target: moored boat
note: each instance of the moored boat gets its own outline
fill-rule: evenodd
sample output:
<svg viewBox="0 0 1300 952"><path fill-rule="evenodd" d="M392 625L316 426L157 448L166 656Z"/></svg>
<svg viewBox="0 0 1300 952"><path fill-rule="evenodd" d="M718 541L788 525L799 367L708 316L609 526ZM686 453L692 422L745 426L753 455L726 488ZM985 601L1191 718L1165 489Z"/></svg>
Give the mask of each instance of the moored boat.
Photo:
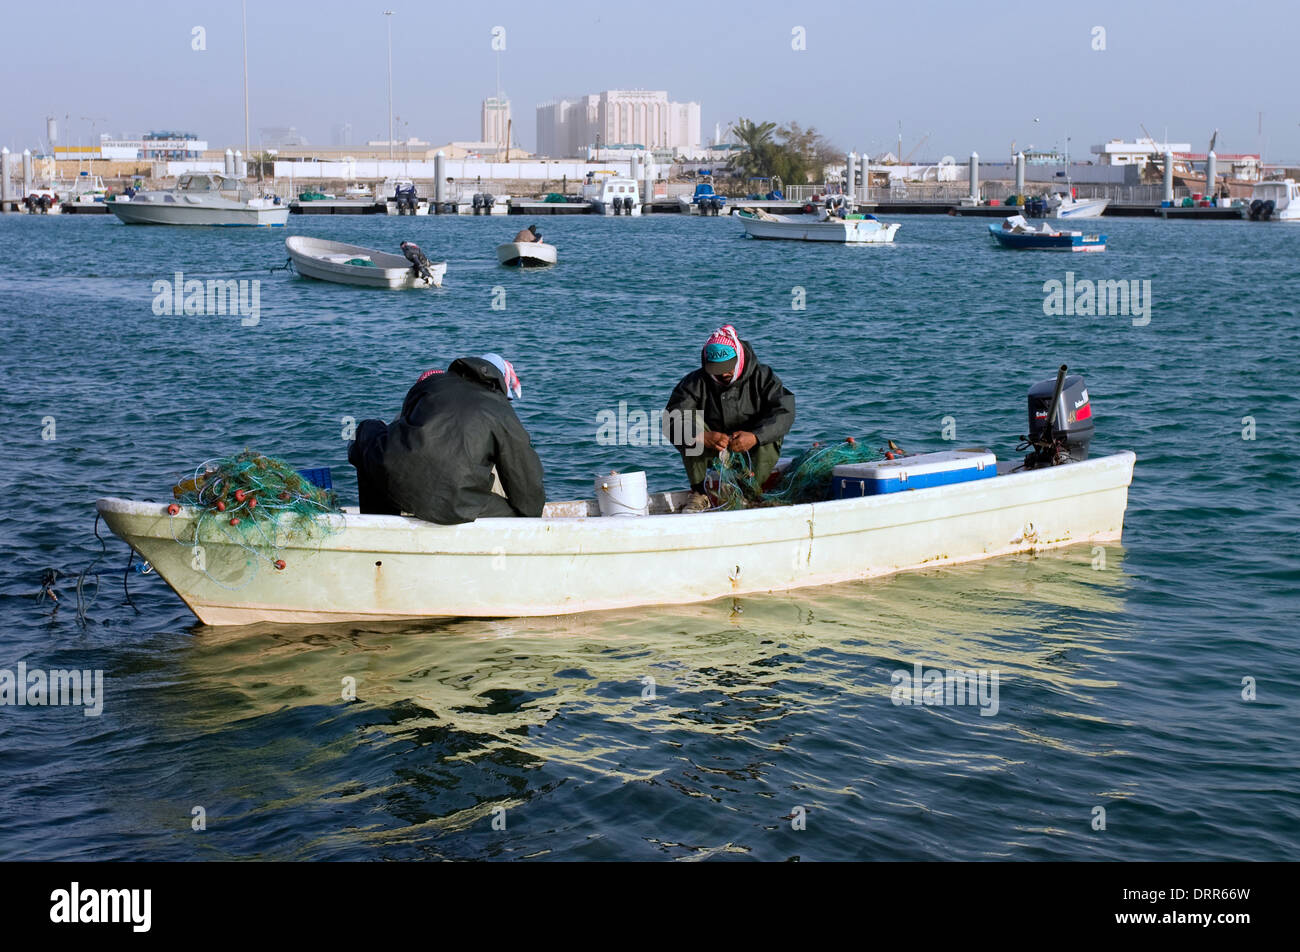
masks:
<svg viewBox="0 0 1300 952"><path fill-rule="evenodd" d="M328 531L284 537L280 570L253 558L245 548L219 538L202 538L206 570L194 570L193 546L176 542L192 533L193 511L182 507L172 516L166 504L105 497L96 504L111 530L135 549L206 624L297 623L449 616L491 617L552 615L660 604L676 604L833 583L1082 543L1119 541L1136 456L1124 453L1020 472L1014 462L999 463L997 477L890 494L730 512L680 513L688 492L654 494L647 517L601 518L595 500L548 504L541 519L499 518L446 527L403 516L331 515Z"/></svg>
<svg viewBox="0 0 1300 952"><path fill-rule="evenodd" d="M1014 215L999 224L989 224L989 232L1000 246L1013 249L1077 252L1103 252L1106 246L1107 235L1085 235L1079 231L1063 231L1054 229L1044 222L1036 229L1021 215Z"/></svg>
<svg viewBox="0 0 1300 952"><path fill-rule="evenodd" d="M682 212L693 215L717 216L726 205L726 197L716 193L711 182L703 182L696 185L691 196L679 195L678 202Z"/></svg>
<svg viewBox="0 0 1300 952"><path fill-rule="evenodd" d="M301 235L286 237L286 248L298 274L315 279L356 286L401 289L424 287L440 287L447 268L446 262L428 262L416 246L403 242L404 254L400 255L349 244Z"/></svg>
<svg viewBox="0 0 1300 952"><path fill-rule="evenodd" d="M749 237L759 239L776 239L831 242L852 244L867 243L892 243L899 227L899 223L883 223L871 215L852 215L842 218L820 214L784 215L771 214L759 209L740 209L735 215L742 223Z"/></svg>
<svg viewBox="0 0 1300 952"><path fill-rule="evenodd" d="M256 196L240 180L217 173L193 173L181 175L173 189L139 191L134 196L118 195L107 203L114 214L125 224L252 226L283 226L288 221L289 207L274 196Z"/></svg>
<svg viewBox="0 0 1300 952"><path fill-rule="evenodd" d="M637 182L631 178L617 176L608 172L589 173L589 182L582 186L582 196L585 201L589 202L595 214L606 215L622 215L639 216L642 212Z"/></svg>
<svg viewBox="0 0 1300 952"><path fill-rule="evenodd" d="M1300 221L1300 187L1291 177L1281 181L1268 181L1256 183L1250 196L1248 213L1251 220Z"/></svg>
<svg viewBox="0 0 1300 952"><path fill-rule="evenodd" d="M1058 219L1093 218L1100 218L1109 204L1109 199L1079 199L1068 193L1054 195L1049 203L1053 216Z"/></svg>
<svg viewBox="0 0 1300 952"><path fill-rule="evenodd" d="M536 242L508 242L497 246L498 259L503 266L534 267L552 265L557 262L557 249L552 245L538 241Z"/></svg>

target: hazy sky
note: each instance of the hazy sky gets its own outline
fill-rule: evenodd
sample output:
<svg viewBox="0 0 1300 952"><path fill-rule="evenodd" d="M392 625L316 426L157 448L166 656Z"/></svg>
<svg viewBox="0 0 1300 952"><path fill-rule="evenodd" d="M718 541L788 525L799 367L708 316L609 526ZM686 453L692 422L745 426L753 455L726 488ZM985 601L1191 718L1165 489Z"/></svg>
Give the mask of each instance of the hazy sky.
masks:
<svg viewBox="0 0 1300 952"><path fill-rule="evenodd" d="M478 139L480 101L495 91L499 55L502 89L511 98L517 142L535 148L535 106L549 99L615 88L666 89L672 99L701 102L704 137L739 116L814 125L840 147L876 154L895 149L901 119L905 154L928 132L917 159L970 153L1000 160L1016 146L1062 146L1068 133L1075 156L1110 138L1168 134L1202 152L1218 127L1217 152L1264 152L1266 161L1300 160L1300 102L1296 97L1296 11L1287 4L1198 0L1065 3L1046 0L900 3L770 2L670 4L533 0L526 2L433 3L392 0L394 112L408 123L397 131L433 142ZM94 3L71 0L32 20L32 43L11 34L1 61L0 142L17 151L43 143L46 115L58 116L63 143L89 142L93 131L191 130L214 146L243 144L240 7L238 0ZM354 144L387 136L385 5L354 0L255 0L249 3L249 60L253 144L261 126L294 126L314 144L328 145L334 124L351 123ZM506 28L506 52L490 49L494 26ZM206 29L206 51L191 49L194 26ZM806 30L806 50L792 50L793 28ZM1094 27L1104 28L1105 50L1094 50Z"/></svg>

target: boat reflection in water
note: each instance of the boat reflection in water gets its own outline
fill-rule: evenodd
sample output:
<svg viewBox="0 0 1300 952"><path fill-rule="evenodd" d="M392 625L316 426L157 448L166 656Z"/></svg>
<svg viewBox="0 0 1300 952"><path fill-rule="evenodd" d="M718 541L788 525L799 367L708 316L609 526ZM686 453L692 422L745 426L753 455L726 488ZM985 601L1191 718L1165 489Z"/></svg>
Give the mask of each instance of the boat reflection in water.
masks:
<svg viewBox="0 0 1300 952"><path fill-rule="evenodd" d="M536 847L565 856L703 855L698 850L748 851L747 835L768 828L795 802L829 810L851 787L859 797L883 770L931 776L938 757L945 777L995 774L1068 742L1050 731L1077 718L1108 720L1093 695L1106 690L1112 649L1129 643L1121 546L1109 545L1102 554L1086 546L787 593L689 605L560 617L300 626L195 627L193 641L178 654L173 684L193 686L176 727L197 738L196 755L249 811L323 810L309 856L366 856L378 845L389 855L490 856ZM907 708L892 704L893 672L927 669L995 670L1001 695L998 717L959 707ZM728 806L730 817L706 816L640 829L635 818L615 837L606 811L626 811L644 797L664 808L655 791L686 802ZM501 807L552 831L549 842L487 839ZM597 829L557 834L581 815L612 837L603 847L585 841ZM779 793L780 810L760 805ZM935 747L958 734L952 750Z"/></svg>

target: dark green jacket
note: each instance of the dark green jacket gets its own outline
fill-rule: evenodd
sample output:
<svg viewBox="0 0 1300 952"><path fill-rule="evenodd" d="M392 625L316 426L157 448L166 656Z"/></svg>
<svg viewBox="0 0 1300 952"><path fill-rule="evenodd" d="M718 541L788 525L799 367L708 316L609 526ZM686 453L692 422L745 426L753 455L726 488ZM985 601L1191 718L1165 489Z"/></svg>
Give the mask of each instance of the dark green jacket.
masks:
<svg viewBox="0 0 1300 952"><path fill-rule="evenodd" d="M665 431L669 430L667 413L679 411L682 419L687 419L696 410L702 411L705 429L730 434L743 430L753 432L758 444L780 444L792 426L795 418L795 398L769 366L759 363L749 342L741 340L746 360L741 376L723 389L703 370L704 354L701 350L701 368L685 376L675 387L666 408ZM676 431L668 435L680 449L683 445Z"/></svg>
<svg viewBox="0 0 1300 952"><path fill-rule="evenodd" d="M472 522L494 505L492 470L495 466L510 507L517 516L540 517L545 501L542 466L528 435L509 402L501 373L490 363L478 358L457 358L444 374L434 375L416 384L407 394L401 412L374 447L357 447L374 458L386 477L387 493L395 505L421 519L442 524Z"/></svg>

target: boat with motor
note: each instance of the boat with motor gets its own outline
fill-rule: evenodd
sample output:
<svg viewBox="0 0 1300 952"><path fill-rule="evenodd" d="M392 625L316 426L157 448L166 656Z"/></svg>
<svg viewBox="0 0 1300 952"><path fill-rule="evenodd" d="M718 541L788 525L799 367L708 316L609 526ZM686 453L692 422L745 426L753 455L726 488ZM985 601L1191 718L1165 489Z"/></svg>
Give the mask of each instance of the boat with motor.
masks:
<svg viewBox="0 0 1300 952"><path fill-rule="evenodd" d="M503 265L515 267L538 267L552 265L557 262L557 249L552 245L539 241L532 242L508 242L497 246L498 261Z"/></svg>
<svg viewBox="0 0 1300 952"><path fill-rule="evenodd" d="M1048 201L1048 207L1052 216L1057 219L1094 218L1101 217L1109 204L1109 199L1077 199L1072 188L1070 192L1052 194Z"/></svg>
<svg viewBox="0 0 1300 952"><path fill-rule="evenodd" d="M1000 460L982 447L837 468L824 501L724 511L683 512L690 491L645 493L636 515L589 499L547 503L541 518L494 518L456 525L438 525L407 516L361 515L354 509L323 516L320 531L300 532L288 524L274 530L281 557L271 566L210 518L200 533L198 510L188 506L112 498L98 499L97 508L111 530L130 545L206 624L299 623L444 617L542 616L665 604L681 604L828 584L1074 545L1120 541L1136 456L1126 451L1090 459L1088 449L1095 425L1084 380L1061 372L1029 389L1029 454L1022 460ZM194 545L203 545L205 568L194 569Z"/></svg>
<svg viewBox="0 0 1300 952"><path fill-rule="evenodd" d="M429 200L419 195L417 187L410 178L392 178L385 180L381 193L386 196L385 202L387 215L408 215L427 216L429 212Z"/></svg>
<svg viewBox="0 0 1300 952"><path fill-rule="evenodd" d="M582 186L582 199L590 203L593 213L603 215L622 215L639 216L642 212L638 186L635 180L631 178L618 176L611 172L588 172L588 182Z"/></svg>
<svg viewBox="0 0 1300 952"><path fill-rule="evenodd" d="M1107 235L1086 235L1082 232L1057 230L1045 222L1036 227L1032 225L1021 215L1015 215L1005 219L1001 224L989 224L989 233L1000 246L1011 249L1077 252L1105 252Z"/></svg>
<svg viewBox="0 0 1300 952"><path fill-rule="evenodd" d="M63 209L59 193L54 186L33 188L30 193L23 198L22 203L28 213L48 215L61 213Z"/></svg>
<svg viewBox="0 0 1300 952"><path fill-rule="evenodd" d="M711 182L701 182L695 186L693 194L689 197L684 195L677 197L681 212L693 215L716 216L720 214L726 203L726 197L716 193Z"/></svg>
<svg viewBox="0 0 1300 952"><path fill-rule="evenodd" d="M757 239L774 239L833 242L844 244L865 244L892 243L899 227L899 223L883 223L870 214L847 214L843 217L829 213L825 207L809 214L781 215L767 212L760 208L740 208L733 216L740 220L748 236Z"/></svg>
<svg viewBox="0 0 1300 952"><path fill-rule="evenodd" d="M401 244L401 255L340 242L299 235L286 237L285 245L296 271L303 276L336 283L358 286L397 289L440 287L447 268L446 262L430 262L417 245L408 241Z"/></svg>
<svg viewBox="0 0 1300 952"><path fill-rule="evenodd" d="M1280 181L1275 180L1256 183L1251 193L1248 208L1249 219L1253 221L1300 221L1300 186L1291 177Z"/></svg>
<svg viewBox="0 0 1300 952"><path fill-rule="evenodd" d="M256 196L241 180L219 173L208 172L183 174L172 189L138 191L133 195L118 195L108 202L111 211L125 224L208 226L284 226L287 221L290 208L275 195Z"/></svg>

